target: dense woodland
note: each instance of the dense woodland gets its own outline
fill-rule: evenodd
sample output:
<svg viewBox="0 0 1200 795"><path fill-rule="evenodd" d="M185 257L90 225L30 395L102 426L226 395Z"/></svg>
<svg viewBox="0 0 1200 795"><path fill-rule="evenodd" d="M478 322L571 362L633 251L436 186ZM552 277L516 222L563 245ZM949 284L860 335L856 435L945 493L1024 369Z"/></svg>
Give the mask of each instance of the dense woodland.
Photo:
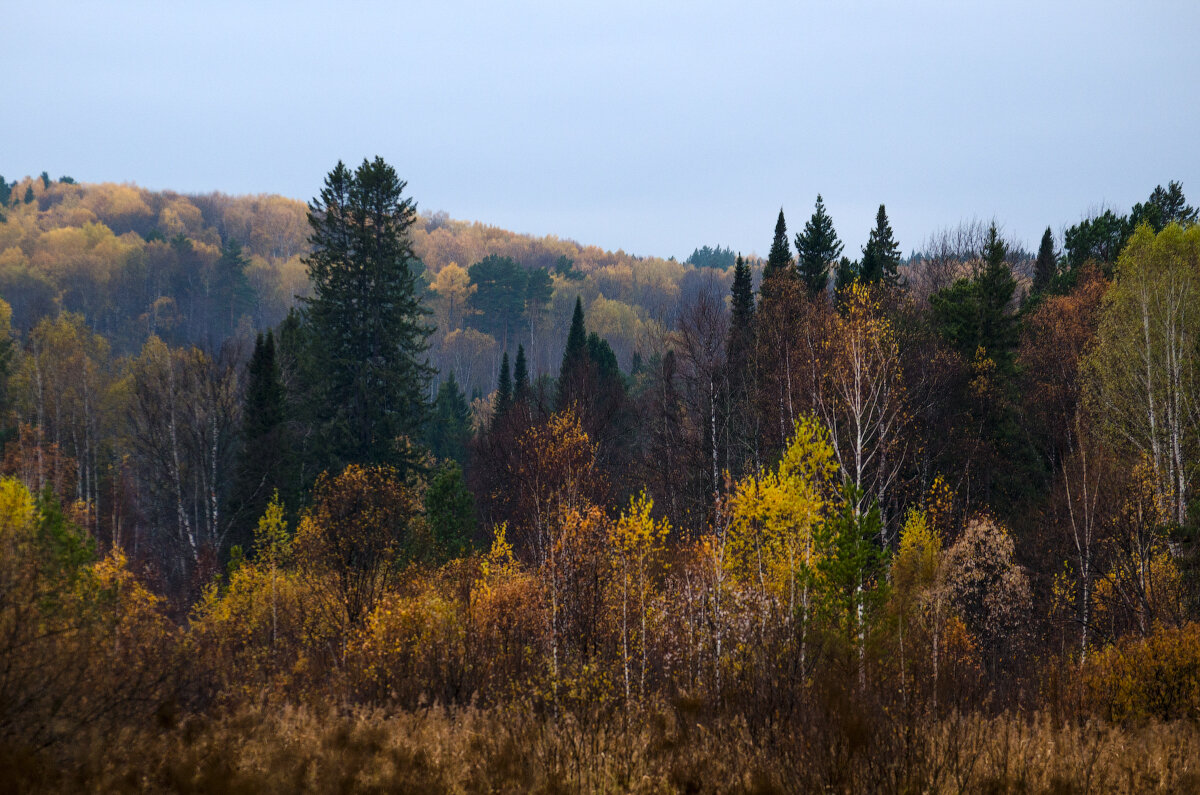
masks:
<svg viewBox="0 0 1200 795"><path fill-rule="evenodd" d="M703 244L685 262L633 256L421 213L394 170L379 158L333 169L309 204L273 196L185 195L42 176L0 183L0 442L0 775L24 788L139 789L701 790L776 791L1187 791L1200 787L1200 570L1196 564L1200 512L1200 225L1178 182L1158 187L1128 211L1109 209L1045 236L1031 255L995 222L965 222L900 247L882 204L862 250L847 251L820 195L802 223L764 218L765 259Z"/></svg>

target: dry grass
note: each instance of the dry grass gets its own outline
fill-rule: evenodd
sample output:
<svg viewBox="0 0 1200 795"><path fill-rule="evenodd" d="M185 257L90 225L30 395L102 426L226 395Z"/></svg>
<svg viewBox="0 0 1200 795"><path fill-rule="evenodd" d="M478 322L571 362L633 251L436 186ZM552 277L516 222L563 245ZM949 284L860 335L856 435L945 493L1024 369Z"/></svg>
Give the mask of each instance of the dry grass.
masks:
<svg viewBox="0 0 1200 795"><path fill-rule="evenodd" d="M917 731L823 736L801 727L774 735L751 732L739 720L709 721L683 706L647 710L627 723L621 714L551 717L524 707L386 712L378 709L249 708L218 719L160 717L158 725L92 739L73 754L59 748L52 757L6 751L0 759L0 779L16 791L159 792L704 792L1131 793L1200 791L1200 732L1192 722L1152 723L1130 729L1099 723L1054 726L1048 717L952 717Z"/></svg>

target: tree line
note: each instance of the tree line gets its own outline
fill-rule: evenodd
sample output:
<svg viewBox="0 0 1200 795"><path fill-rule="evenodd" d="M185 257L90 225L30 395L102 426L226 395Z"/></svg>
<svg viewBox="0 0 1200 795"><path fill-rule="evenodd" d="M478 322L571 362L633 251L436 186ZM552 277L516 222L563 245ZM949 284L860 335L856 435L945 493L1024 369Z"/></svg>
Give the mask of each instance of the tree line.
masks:
<svg viewBox="0 0 1200 795"><path fill-rule="evenodd" d="M10 303L0 303L6 415L0 521L4 671L0 675L0 736L34 747L70 747L95 726L128 726L166 709L213 716L261 692L272 704L525 705L543 721L567 721L592 741L611 721L669 706L680 721L702 708L710 732L745 731L744 741L798 764L763 768L780 785L878 787L904 772L871 768L886 753L907 761L917 782L936 736L962 714L989 715L1000 709L1127 722L1194 718L1198 638L1194 464L1200 439L1196 393L1200 227L1177 182L1110 222L1090 219L1068 229L1061 252L1049 228L1035 257L1026 256L991 222L938 233L905 262L883 205L858 259L848 258L820 195L802 231L790 237L782 209L764 262L736 256L727 279L706 278L624 353L593 322L605 299L584 300L589 278L568 261L533 267L490 253L466 269L445 263L431 282L414 243L421 220L396 171L380 158L333 169L307 208L306 291L283 317L236 345L238 322L205 330L218 344L183 344L153 333L134 352L118 357L96 314L63 309L15 331ZM491 389L469 396L455 369L432 362L438 322L458 312L456 330L504 340ZM573 286L577 290L559 342L537 316ZM238 291L207 282L223 311Z"/></svg>

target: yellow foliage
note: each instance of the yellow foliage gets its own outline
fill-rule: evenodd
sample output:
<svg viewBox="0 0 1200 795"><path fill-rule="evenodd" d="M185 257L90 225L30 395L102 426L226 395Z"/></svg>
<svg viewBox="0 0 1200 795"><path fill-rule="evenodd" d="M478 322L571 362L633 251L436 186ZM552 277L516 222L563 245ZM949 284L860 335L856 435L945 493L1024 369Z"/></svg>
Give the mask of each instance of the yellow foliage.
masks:
<svg viewBox="0 0 1200 795"><path fill-rule="evenodd" d="M34 529L35 504L33 497L25 486L20 481L10 478L0 479L0 540L9 543L26 541Z"/></svg>
<svg viewBox="0 0 1200 795"><path fill-rule="evenodd" d="M897 589L923 588L933 584L937 576L941 558L942 546L940 537L928 521L926 512L910 508L901 532L899 552L893 565L893 578Z"/></svg>
<svg viewBox="0 0 1200 795"><path fill-rule="evenodd" d="M305 686L305 674L312 665L313 650L334 639L334 629L323 622L303 581L293 572L256 564L245 564L234 570L225 589L210 585L193 611L187 643L190 656L199 674L208 678L217 689L234 698L259 695L265 687L281 690Z"/></svg>
<svg viewBox="0 0 1200 795"><path fill-rule="evenodd" d="M1118 722L1139 722L1154 718L1165 720L1180 718L1200 721L1200 624L1189 623L1177 629L1158 627L1147 637L1126 639L1093 655L1083 669L1083 682L1088 703L1105 717Z"/></svg>
<svg viewBox="0 0 1200 795"><path fill-rule="evenodd" d="M811 574L824 552L818 544L817 531L831 506L832 481L838 470L827 432L817 418L809 416L796 422L794 434L777 468L760 476L748 475L738 486L731 505L730 564L735 576L755 581L762 590L795 607L797 580L803 573Z"/></svg>

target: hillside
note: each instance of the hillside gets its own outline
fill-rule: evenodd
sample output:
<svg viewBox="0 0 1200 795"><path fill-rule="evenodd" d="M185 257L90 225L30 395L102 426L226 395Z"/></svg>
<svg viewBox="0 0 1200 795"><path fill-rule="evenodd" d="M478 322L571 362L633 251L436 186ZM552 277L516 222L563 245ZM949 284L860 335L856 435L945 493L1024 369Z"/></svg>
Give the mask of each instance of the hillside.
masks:
<svg viewBox="0 0 1200 795"><path fill-rule="evenodd" d="M279 196L183 195L169 191L152 191L129 184L87 184L28 177L8 185L12 203L0 210L0 295L12 305L14 329L27 332L41 319L61 311L78 312L120 352L135 352L151 333L174 345L196 344L213 350L230 337L250 343L254 332L276 326L309 288L302 258L309 248L305 203ZM520 235L480 223L451 220L445 213L421 214L412 236L413 249L424 264L435 330L429 355L438 371L453 371L465 390L491 391L502 350L525 345L534 377L556 368L576 296L582 296L592 328L608 340L625 368L635 352L674 321L681 305L703 285L713 282L726 292L729 273L658 258L640 258L558 238ZM479 294L467 270L489 255L510 258L527 271L546 271L550 297L515 309L506 329L482 311L505 297ZM514 285L496 284L499 292Z"/></svg>

